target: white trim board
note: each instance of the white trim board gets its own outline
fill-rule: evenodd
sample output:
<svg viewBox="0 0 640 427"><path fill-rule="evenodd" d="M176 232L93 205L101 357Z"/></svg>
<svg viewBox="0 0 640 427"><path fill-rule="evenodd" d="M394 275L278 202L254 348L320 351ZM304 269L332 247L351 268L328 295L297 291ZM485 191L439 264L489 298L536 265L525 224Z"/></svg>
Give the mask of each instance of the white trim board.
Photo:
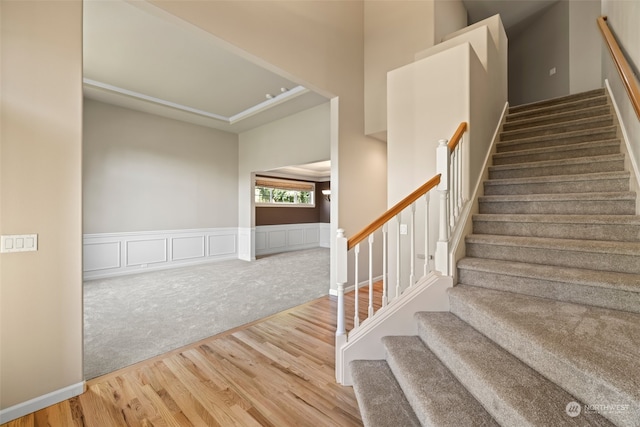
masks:
<svg viewBox="0 0 640 427"><path fill-rule="evenodd" d="M115 233L87 234L83 235L83 278L86 280L138 273L222 260L238 258L238 228L213 228L211 229L173 230Z"/></svg>
<svg viewBox="0 0 640 427"><path fill-rule="evenodd" d="M317 223L302 223L300 224L291 224L260 226L255 226L255 256L321 247L330 247L330 228L329 224Z"/></svg>
<svg viewBox="0 0 640 427"><path fill-rule="evenodd" d="M4 424L21 417L30 414L39 410L79 395L85 392L86 388L85 382L83 381L63 388L32 399L22 403L0 410L0 424Z"/></svg>
<svg viewBox="0 0 640 427"><path fill-rule="evenodd" d="M254 229L236 228L219 228L112 233L84 234L83 239L83 281L166 269L231 259L254 260L255 256L249 253L252 238L255 243L255 255L262 255L321 247L330 247L330 225L322 223L311 223L268 226L259 226Z"/></svg>

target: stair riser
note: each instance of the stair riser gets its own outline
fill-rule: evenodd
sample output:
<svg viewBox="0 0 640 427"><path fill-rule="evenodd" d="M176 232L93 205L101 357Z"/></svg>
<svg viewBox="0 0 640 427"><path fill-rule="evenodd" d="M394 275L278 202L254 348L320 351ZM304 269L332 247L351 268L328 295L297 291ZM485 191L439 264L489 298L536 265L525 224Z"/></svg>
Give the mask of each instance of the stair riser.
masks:
<svg viewBox="0 0 640 427"><path fill-rule="evenodd" d="M574 224L560 223L556 224L552 223L537 223L490 221L474 221L473 226L473 234L512 235L510 236L533 237L573 239L624 241L633 242L640 241L640 226L605 224L588 224L580 223Z"/></svg>
<svg viewBox="0 0 640 427"><path fill-rule="evenodd" d="M572 200L568 201L517 201L495 202L486 202L480 201L479 206L479 213L484 214L571 214L577 215L579 214L588 215L631 215L635 214L635 201L631 200L621 200L581 201Z"/></svg>
<svg viewBox="0 0 640 427"><path fill-rule="evenodd" d="M526 129L531 127L555 124L593 117L603 116L611 113L610 108L606 106L578 110L562 111L556 111L551 114L547 114L535 117L520 118L511 121L507 120L503 127L503 132L522 129Z"/></svg>
<svg viewBox="0 0 640 427"><path fill-rule="evenodd" d="M601 106L608 105L608 100L606 96L601 96L603 97L592 98L572 103L561 104L544 108L540 108L527 111L523 111L519 113L510 113L506 118L506 123L525 119L551 115L554 114L574 111Z"/></svg>
<svg viewBox="0 0 640 427"><path fill-rule="evenodd" d="M572 144L592 142L616 139L616 131L614 127L608 127L610 128L595 129L591 131L583 132L579 132L569 135L554 135L547 137L543 137L532 139L527 139L515 140L507 142L497 142L496 147L497 153L500 153L530 149L535 149L559 146L563 146Z"/></svg>
<svg viewBox="0 0 640 427"><path fill-rule="evenodd" d="M516 184L489 184L485 183L484 190L484 195L513 195L536 194L586 193L597 192L622 192L629 191L629 178L625 179L613 179L586 181L575 181L555 182Z"/></svg>
<svg viewBox="0 0 640 427"><path fill-rule="evenodd" d="M572 150L551 150L543 152L533 153L524 153L519 155L511 154L507 156L497 155L493 157L493 165L517 164L541 161L568 159L593 156L616 154L620 153L620 146L606 145L576 149Z"/></svg>
<svg viewBox="0 0 640 427"><path fill-rule="evenodd" d="M586 286L569 282L560 282L534 278L514 276L490 272L459 269L458 274L459 283L474 286L503 291L520 293L526 295L554 299L567 302L591 305L606 308L640 313L640 293L614 289Z"/></svg>
<svg viewBox="0 0 640 427"><path fill-rule="evenodd" d="M624 160L611 160L609 161L601 161L597 162L573 164L544 166L536 167L500 169L494 170L490 169L489 176L490 179L504 179L549 176L581 174L589 173L610 172L624 171Z"/></svg>
<svg viewBox="0 0 640 427"><path fill-rule="evenodd" d="M584 121L573 122L564 124L557 126L546 126L535 129L536 128L514 131L500 133L500 141L505 142L519 139L553 135L556 137L561 138L563 133L589 129L595 129L601 127L609 126L613 125L613 116L609 116L605 118L595 118Z"/></svg>
<svg viewBox="0 0 640 427"><path fill-rule="evenodd" d="M606 92L602 89L597 89L597 90L576 94L560 98L552 99L547 100L524 105L514 106L509 108L509 113L518 113L535 110L552 106L559 106L603 96Z"/></svg>
<svg viewBox="0 0 640 427"><path fill-rule="evenodd" d="M533 247L518 247L510 245L476 243L466 242L466 255L470 257L483 258L527 263L540 264L605 271L617 271L627 273L640 274L640 254L634 255L618 254L603 252L580 252L568 250Z"/></svg>

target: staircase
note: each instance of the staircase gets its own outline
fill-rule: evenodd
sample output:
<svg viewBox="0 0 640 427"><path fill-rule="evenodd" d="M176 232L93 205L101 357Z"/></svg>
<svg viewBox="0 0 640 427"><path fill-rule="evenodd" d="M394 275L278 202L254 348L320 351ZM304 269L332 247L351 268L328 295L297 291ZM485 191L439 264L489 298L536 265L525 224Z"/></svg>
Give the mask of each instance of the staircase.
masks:
<svg viewBox="0 0 640 427"><path fill-rule="evenodd" d="M466 238L466 257L458 262L458 285L449 290L451 312L419 312L416 317L418 336L385 336L386 360L356 360L351 365L354 387L365 426L611 426L640 426L640 216L635 214L636 194L629 191L630 179L609 100L603 89L509 109L482 197L478 199L480 213L473 217L473 233Z"/></svg>

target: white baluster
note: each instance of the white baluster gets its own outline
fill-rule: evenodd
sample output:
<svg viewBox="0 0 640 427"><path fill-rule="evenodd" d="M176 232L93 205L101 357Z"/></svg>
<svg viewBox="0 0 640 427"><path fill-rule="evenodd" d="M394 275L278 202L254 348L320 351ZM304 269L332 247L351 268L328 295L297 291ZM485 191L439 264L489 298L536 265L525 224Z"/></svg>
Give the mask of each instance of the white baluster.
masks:
<svg viewBox="0 0 640 427"><path fill-rule="evenodd" d="M458 198L457 202L459 209L460 212L464 203L463 184L462 173L463 175L463 150L464 136L461 136L460 144L459 142L458 147L458 155L457 159L458 163L458 179L457 177L458 183Z"/></svg>
<svg viewBox="0 0 640 427"><path fill-rule="evenodd" d="M450 167L451 175L450 192L453 197L450 197L449 204L450 219L449 222L452 227L454 225L457 214L457 210L455 193L456 191L457 163L456 161L457 151L455 148L450 154Z"/></svg>
<svg viewBox="0 0 640 427"><path fill-rule="evenodd" d="M388 272L387 273L388 265L387 267L388 257L388 222L383 225L382 229L383 239L383 260L383 284L382 307L386 306L388 302L388 276L387 278Z"/></svg>
<svg viewBox="0 0 640 427"><path fill-rule="evenodd" d="M409 283L409 287L412 287L415 282L415 256L416 258L415 249L415 214L416 208L415 202L411 204L410 221L411 230L410 231L410 268Z"/></svg>
<svg viewBox="0 0 640 427"><path fill-rule="evenodd" d="M423 271L423 276L426 276L429 272L429 261L430 257L429 246L429 231L430 221L429 217L430 201L430 192L427 192L424 197L425 197L425 242L424 247L425 257Z"/></svg>
<svg viewBox="0 0 640 427"><path fill-rule="evenodd" d="M354 329L358 327L360 323L359 314L359 259L360 245L359 243L355 246L354 251L355 261L354 265L355 269L355 300Z"/></svg>
<svg viewBox="0 0 640 427"><path fill-rule="evenodd" d="M401 266L400 257L401 253L400 249L401 241L401 236L400 232L401 224L401 213L396 216L396 224L397 222L396 232L396 281L395 298L398 298L400 295L400 284L401 272L400 270Z"/></svg>
<svg viewBox="0 0 640 427"><path fill-rule="evenodd" d="M369 248L369 295L368 316L369 318L374 315L373 298L373 290L374 292L373 283L373 251L374 235L370 234L368 238Z"/></svg>

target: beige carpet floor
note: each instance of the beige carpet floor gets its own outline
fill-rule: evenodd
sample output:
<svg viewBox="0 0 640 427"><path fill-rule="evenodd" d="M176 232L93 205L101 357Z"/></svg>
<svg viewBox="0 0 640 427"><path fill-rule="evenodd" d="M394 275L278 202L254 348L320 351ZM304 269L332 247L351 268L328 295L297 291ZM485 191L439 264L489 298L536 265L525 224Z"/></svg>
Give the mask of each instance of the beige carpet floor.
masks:
<svg viewBox="0 0 640 427"><path fill-rule="evenodd" d="M329 249L318 248L267 256L252 262L233 260L126 276L88 281L84 282L84 371L87 380L177 348L326 295L330 287L329 264Z"/></svg>

